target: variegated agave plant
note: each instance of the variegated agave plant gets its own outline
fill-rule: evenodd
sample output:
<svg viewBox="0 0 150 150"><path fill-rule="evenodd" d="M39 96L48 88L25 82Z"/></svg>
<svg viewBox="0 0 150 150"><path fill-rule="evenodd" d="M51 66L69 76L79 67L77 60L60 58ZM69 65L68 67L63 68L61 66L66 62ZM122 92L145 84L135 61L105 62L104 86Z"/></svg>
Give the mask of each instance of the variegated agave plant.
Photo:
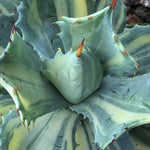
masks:
<svg viewBox="0 0 150 150"><path fill-rule="evenodd" d="M0 150L98 150L106 148L109 144L113 142L128 129L150 122L150 61L150 26L141 26L137 25L131 28L124 28L126 23L126 18L125 7L122 0L103 0L99 1L93 0L22 0L21 2L14 0L0 0L0 7L2 11L0 15L0 48L1 52L0 61L0 82L1 86L0 107L1 116L0 133ZM10 40L8 40L9 33L12 26ZM13 12L18 10L18 14ZM12 14L11 9L14 9ZM5 44L9 41L7 46Z"/></svg>

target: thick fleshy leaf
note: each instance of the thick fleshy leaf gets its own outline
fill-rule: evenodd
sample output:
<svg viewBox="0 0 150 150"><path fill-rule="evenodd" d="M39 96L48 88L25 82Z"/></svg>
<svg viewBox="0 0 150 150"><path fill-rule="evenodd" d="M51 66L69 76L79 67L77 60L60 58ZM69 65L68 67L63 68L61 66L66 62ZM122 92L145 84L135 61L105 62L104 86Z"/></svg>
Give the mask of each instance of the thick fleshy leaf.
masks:
<svg viewBox="0 0 150 150"><path fill-rule="evenodd" d="M9 15L17 11L16 10L16 9L20 3L19 0L0 0L0 9L1 13L6 14L4 15Z"/></svg>
<svg viewBox="0 0 150 150"><path fill-rule="evenodd" d="M126 47L128 52L132 55L139 64L141 67L141 71L136 73L139 74L143 74L147 72L150 72L150 62L149 64L150 56L150 25L145 26L141 26L137 25L131 28L126 28L119 36L122 42L125 46Z"/></svg>
<svg viewBox="0 0 150 150"><path fill-rule="evenodd" d="M113 17L112 21L114 26L115 31L118 33L122 32L125 26L127 21L126 8L124 4L123 0L117 0L117 3L115 8L113 12ZM96 8L97 11L102 9L109 5L111 5L109 4L113 1L111 0L100 0L98 3L97 1Z"/></svg>
<svg viewBox="0 0 150 150"><path fill-rule="evenodd" d="M73 18L84 17L89 15L93 13L103 9L104 8L108 6L112 3L112 0L97 0L99 1L91 0L80 0L80 4L77 0L54 0L55 8L56 8L56 12L58 15L71 17ZM122 31L126 23L127 19L125 6L122 0L118 0L117 3L116 7L113 13L113 22L115 30L118 33Z"/></svg>
<svg viewBox="0 0 150 150"><path fill-rule="evenodd" d="M85 42L84 47L90 50L94 53L96 57L98 57L101 62L103 62L103 67L106 74L113 74L121 76L125 74L125 73L134 74L137 67L134 60L126 51L126 50L121 43L114 30L113 31L112 18L112 8L108 6L104 9L92 15L80 18L70 18L62 16L60 19L61 21L56 22L60 27L62 31L58 34L62 40L64 45L65 51L66 53L71 48L74 50L76 50L80 44L83 39L85 39Z"/></svg>
<svg viewBox="0 0 150 150"><path fill-rule="evenodd" d="M32 0L28 1L23 0L18 10L19 12L19 19L17 25L21 30L23 33L25 40L29 42L30 44L34 46L34 49L38 51L40 57L46 57L46 58L55 56L54 55L56 50L56 48L61 47L63 48L62 44L60 40L55 34L59 32L58 27L55 25L51 25L52 22L56 21L56 14L61 15L72 17L78 17L85 16L91 14L96 11L96 5L98 5L97 2L89 0L82 0L79 5L78 0L64 0L60 1L56 0L50 0L45 3L44 1L40 0L35 0L37 1ZM117 8L114 12L113 18L116 30L120 32L124 23L124 6L122 0L118 0ZM112 2L109 0L109 2L105 0L105 5L109 4ZM56 47L55 41L57 41L57 45Z"/></svg>
<svg viewBox="0 0 150 150"><path fill-rule="evenodd" d="M23 120L27 119L29 124L31 120L35 121L36 118L42 115L52 111L60 107L64 107L69 104L63 100L63 99L57 91L48 81L44 79L40 72L40 62L39 57L35 51L23 41L17 32L13 31L11 32L13 32L11 40L3 54L1 55L0 64L0 83L9 93L12 97L16 105L16 107L18 111L20 110L21 119Z"/></svg>
<svg viewBox="0 0 150 150"><path fill-rule="evenodd" d="M131 136L132 137L136 147L135 150L149 150L150 148L150 127L142 126L138 127L137 127L133 129L129 132Z"/></svg>
<svg viewBox="0 0 150 150"><path fill-rule="evenodd" d="M79 0L54 0L54 2L56 10L57 15L72 17L74 17L74 18L86 16L93 13L94 11L95 13L94 5L95 7L95 1L91 0L80 0L80 4L78 1Z"/></svg>
<svg viewBox="0 0 150 150"><path fill-rule="evenodd" d="M99 90L98 90L86 100L80 104L72 106L71 109L78 112L82 114L90 120L93 126L95 138L95 142L99 144L100 147L104 148L110 143L114 141L119 136L129 128L131 128L142 124L149 123L150 121L150 91L149 93L150 85L150 74L145 75L136 77L136 79L132 78L123 77L121 81L120 78L114 77L109 76L105 77Z"/></svg>
<svg viewBox="0 0 150 150"><path fill-rule="evenodd" d="M102 67L99 61L92 52L91 52L87 50L82 50L82 55L80 58L76 56L76 52L74 51L69 51L68 53L64 54L63 54L60 49L56 54L54 58L55 59L49 59L44 61L42 67L42 72L47 79L57 88L67 101L74 104L78 103L82 101L91 94L97 89L98 89L103 78L103 72Z"/></svg>
<svg viewBox="0 0 150 150"><path fill-rule="evenodd" d="M3 115L8 114L9 110L11 109L15 109L15 105L12 99L9 95L0 95L0 114ZM1 121L1 116L0 119L0 124L2 120Z"/></svg>
<svg viewBox="0 0 150 150"><path fill-rule="evenodd" d="M21 3L21 4L18 9L19 14L19 18L16 24L17 28L18 26L22 32L24 40L25 40L31 44L41 57L47 58L52 57L54 56L55 52L54 48L53 50L53 45L54 39L58 40L58 37L56 37L56 33L58 33L58 27L54 25L52 25L52 22L56 21L56 17L55 8L52 0L47 0L46 2L42 0L33 0L25 1L27 0L22 0Z"/></svg>
<svg viewBox="0 0 150 150"><path fill-rule="evenodd" d="M21 150L19 149L26 150L39 150L43 149L56 150L76 150L82 150L86 147L86 150L99 150L94 148L96 147L94 146L92 147L90 142L91 142L92 137L93 137L90 129L87 123L84 127L82 124L79 124L82 118L82 117L68 110L61 110L53 112L52 112L41 117L37 119L33 127L28 128L29 132L27 130L21 123L17 116L16 112L12 111L7 115L3 117L3 121L1 125L0 126L0 149L5 150Z"/></svg>

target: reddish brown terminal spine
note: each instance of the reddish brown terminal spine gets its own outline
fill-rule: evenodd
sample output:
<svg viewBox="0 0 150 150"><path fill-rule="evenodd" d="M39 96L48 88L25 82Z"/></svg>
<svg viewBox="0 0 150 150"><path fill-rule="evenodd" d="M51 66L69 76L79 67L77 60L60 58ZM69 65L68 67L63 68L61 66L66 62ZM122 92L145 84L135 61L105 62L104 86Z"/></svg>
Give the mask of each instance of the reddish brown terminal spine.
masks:
<svg viewBox="0 0 150 150"><path fill-rule="evenodd" d="M117 0L113 0L111 4L108 6L111 7L114 9L117 3Z"/></svg>
<svg viewBox="0 0 150 150"><path fill-rule="evenodd" d="M76 56L79 57L81 57L82 53L83 46L84 44L84 40L86 39L83 39L80 46L78 48L76 52Z"/></svg>

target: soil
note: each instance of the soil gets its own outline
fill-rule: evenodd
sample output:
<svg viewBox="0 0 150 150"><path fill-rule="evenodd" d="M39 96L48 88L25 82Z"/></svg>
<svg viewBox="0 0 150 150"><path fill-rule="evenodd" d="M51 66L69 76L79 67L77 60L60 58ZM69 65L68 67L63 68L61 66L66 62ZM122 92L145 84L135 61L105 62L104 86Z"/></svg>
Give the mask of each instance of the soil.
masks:
<svg viewBox="0 0 150 150"><path fill-rule="evenodd" d="M128 22L129 24L142 23L150 23L150 0L124 0L124 2L127 7L127 10L128 20L129 18Z"/></svg>

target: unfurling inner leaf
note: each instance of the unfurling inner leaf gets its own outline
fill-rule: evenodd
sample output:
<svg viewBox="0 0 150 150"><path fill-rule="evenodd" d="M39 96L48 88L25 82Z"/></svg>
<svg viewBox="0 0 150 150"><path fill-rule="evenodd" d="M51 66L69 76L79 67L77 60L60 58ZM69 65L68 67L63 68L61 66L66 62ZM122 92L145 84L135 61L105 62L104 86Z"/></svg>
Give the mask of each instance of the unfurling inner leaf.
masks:
<svg viewBox="0 0 150 150"><path fill-rule="evenodd" d="M54 85L68 101L75 104L81 102L100 86L101 81L103 76L103 73L102 68L100 62L96 56L91 52L87 50L83 49L81 53L83 53L78 58L76 51L69 51L65 54L64 54L59 50L56 54L54 58L55 59L49 59L44 61L42 68L42 70L43 74L47 77L50 82L54 84Z"/></svg>

